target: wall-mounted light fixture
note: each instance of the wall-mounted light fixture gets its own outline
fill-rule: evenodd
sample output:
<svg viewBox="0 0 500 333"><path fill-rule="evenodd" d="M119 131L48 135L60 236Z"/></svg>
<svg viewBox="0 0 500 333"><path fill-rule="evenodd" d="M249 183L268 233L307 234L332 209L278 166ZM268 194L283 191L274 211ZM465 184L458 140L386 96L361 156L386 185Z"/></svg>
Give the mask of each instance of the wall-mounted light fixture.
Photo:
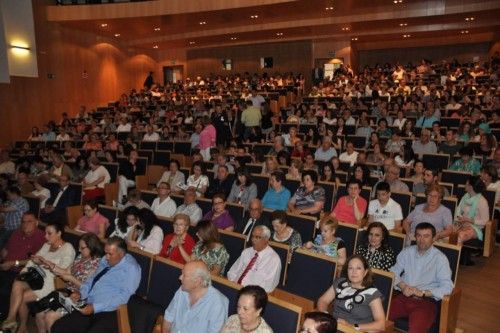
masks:
<svg viewBox="0 0 500 333"><path fill-rule="evenodd" d="M12 51L15 55L23 56L28 55L31 49L27 45L23 44L25 45L17 44L11 44L10 47Z"/></svg>

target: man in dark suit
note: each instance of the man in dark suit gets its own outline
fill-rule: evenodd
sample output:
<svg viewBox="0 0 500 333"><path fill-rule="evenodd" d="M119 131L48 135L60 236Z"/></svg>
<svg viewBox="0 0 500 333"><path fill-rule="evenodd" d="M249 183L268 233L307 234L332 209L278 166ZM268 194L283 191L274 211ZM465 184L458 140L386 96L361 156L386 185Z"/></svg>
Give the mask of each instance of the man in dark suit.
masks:
<svg viewBox="0 0 500 333"><path fill-rule="evenodd" d="M67 175L61 175L59 182L59 190L56 195L47 200L46 207L41 210L40 219L44 222L48 223L53 221L67 223L66 208L79 203L81 194L77 193L74 189L69 186L70 181Z"/></svg>
<svg viewBox="0 0 500 333"><path fill-rule="evenodd" d="M226 198L231 191L232 183L233 183L232 179L228 177L229 173L227 165L220 165L217 170L217 174L214 180L210 182L209 186L205 194L205 197L211 199L215 194L220 193L224 194Z"/></svg>
<svg viewBox="0 0 500 333"><path fill-rule="evenodd" d="M242 234L246 236L249 241L250 237L254 228L259 225L263 225L267 226L272 231L272 225L268 218L262 215L263 209L262 202L258 199L254 199L250 202L248 210L245 214L244 218L240 221L236 221L235 229L234 231Z"/></svg>

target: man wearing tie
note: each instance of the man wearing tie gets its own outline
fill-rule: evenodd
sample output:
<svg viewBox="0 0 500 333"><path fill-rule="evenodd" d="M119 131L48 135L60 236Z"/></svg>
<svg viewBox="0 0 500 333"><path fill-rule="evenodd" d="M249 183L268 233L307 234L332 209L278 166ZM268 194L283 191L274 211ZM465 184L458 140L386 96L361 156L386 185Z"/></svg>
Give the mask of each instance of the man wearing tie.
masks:
<svg viewBox="0 0 500 333"><path fill-rule="evenodd" d="M123 304L127 304L130 297L138 288L141 278L141 269L134 258L129 254L127 254L127 246L125 241L118 237L110 237L107 241L105 247L105 257L103 257L94 275L88 278L84 284L80 287L80 292L76 292L70 295L73 302L77 302L82 300L86 303L83 307L76 309L69 315L63 317L55 322L51 330L52 333L109 332L118 332L117 314L116 309Z"/></svg>
<svg viewBox="0 0 500 333"><path fill-rule="evenodd" d="M58 193L47 200L46 207L41 210L40 218L44 223L53 222L66 223L66 208L79 203L81 194L76 193L74 189L69 186L70 181L68 176L64 174L60 176L59 182L60 188Z"/></svg>
<svg viewBox="0 0 500 333"><path fill-rule="evenodd" d="M253 228L251 239L252 241L252 246L244 250L241 255L229 270L227 276L229 280L245 286L250 285L257 285L263 288L268 293L272 292L279 283L281 270L281 261L278 254L268 245L271 234L270 229L262 224Z"/></svg>
<svg viewBox="0 0 500 333"><path fill-rule="evenodd" d="M254 199L250 202L248 210L242 220L236 222L235 231L244 235L247 236L247 241L250 240L250 237L254 228L259 225L265 225L270 229L272 228L269 219L262 215L263 209L262 202L258 199Z"/></svg>

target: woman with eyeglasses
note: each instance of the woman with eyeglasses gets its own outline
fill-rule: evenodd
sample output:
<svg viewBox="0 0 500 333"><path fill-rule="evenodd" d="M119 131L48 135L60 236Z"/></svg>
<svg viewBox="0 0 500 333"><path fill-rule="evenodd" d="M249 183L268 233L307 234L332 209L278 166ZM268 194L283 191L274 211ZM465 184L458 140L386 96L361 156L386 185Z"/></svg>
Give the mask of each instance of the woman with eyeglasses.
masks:
<svg viewBox="0 0 500 333"><path fill-rule="evenodd" d="M104 239L106 234L106 231L109 225L109 220L98 212L98 205L96 201L91 200L86 203L83 208L84 212L84 216L79 219L76 226L75 230L83 232L90 232L96 234L99 238Z"/></svg>
<svg viewBox="0 0 500 333"><path fill-rule="evenodd" d="M353 325L356 330L364 332L380 332L385 330L385 315L382 302L382 295L378 289L373 286L373 282L372 273L365 258L360 255L354 255L348 259L342 270L341 277L335 278L332 285L319 299L317 303L317 310L327 312L330 304L333 302L333 316L339 324Z"/></svg>
<svg viewBox="0 0 500 333"><path fill-rule="evenodd" d="M79 290L81 286L88 278L94 274L104 253L104 248L103 244L95 234L89 233L82 235L79 241L79 254L75 259L73 263L70 267L64 268L58 266L54 263L47 260L45 262L51 272L66 282L64 293L68 296L72 293ZM42 312L36 314L36 321L39 332L49 332L54 322L68 313L62 306L61 308L54 310L50 310Z"/></svg>
<svg viewBox="0 0 500 333"><path fill-rule="evenodd" d="M218 193L213 196L212 201L212 210L207 213L203 218L203 220L209 220L219 229L223 229L229 231L233 231L235 223L233 219L229 213L226 209L226 202L224 194Z"/></svg>
<svg viewBox="0 0 500 333"><path fill-rule="evenodd" d="M160 256L164 257L184 265L190 259L195 242L192 237L187 233L190 225L190 219L188 215L184 214L175 214L173 224L174 232L165 236L160 254Z"/></svg>
<svg viewBox="0 0 500 333"><path fill-rule="evenodd" d="M218 275L222 276L224 274L226 266L229 260L229 254L220 239L220 236L218 230L212 222L208 220L202 220L197 225L197 232L196 234L199 240L194 247L191 255L188 261L199 260L203 261L207 266L212 275Z"/></svg>

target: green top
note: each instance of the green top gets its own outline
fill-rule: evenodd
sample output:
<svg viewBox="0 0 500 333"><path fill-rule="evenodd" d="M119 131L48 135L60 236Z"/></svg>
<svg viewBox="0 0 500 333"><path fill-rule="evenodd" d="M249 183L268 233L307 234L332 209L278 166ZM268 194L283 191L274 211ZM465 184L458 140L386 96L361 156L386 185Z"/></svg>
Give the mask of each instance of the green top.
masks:
<svg viewBox="0 0 500 333"><path fill-rule="evenodd" d="M210 272L215 266L219 266L221 269L219 274L222 276L224 272L229 259L229 254L223 245L217 246L212 249L208 250L203 249L203 241L198 241L195 246L192 253L197 260L201 260L207 265Z"/></svg>
<svg viewBox="0 0 500 333"><path fill-rule="evenodd" d="M474 175L479 175L481 166L479 161L475 159L472 159L468 161L468 162L464 164L462 159L458 159L458 160L454 162L450 168L452 170L457 171L470 172Z"/></svg>

